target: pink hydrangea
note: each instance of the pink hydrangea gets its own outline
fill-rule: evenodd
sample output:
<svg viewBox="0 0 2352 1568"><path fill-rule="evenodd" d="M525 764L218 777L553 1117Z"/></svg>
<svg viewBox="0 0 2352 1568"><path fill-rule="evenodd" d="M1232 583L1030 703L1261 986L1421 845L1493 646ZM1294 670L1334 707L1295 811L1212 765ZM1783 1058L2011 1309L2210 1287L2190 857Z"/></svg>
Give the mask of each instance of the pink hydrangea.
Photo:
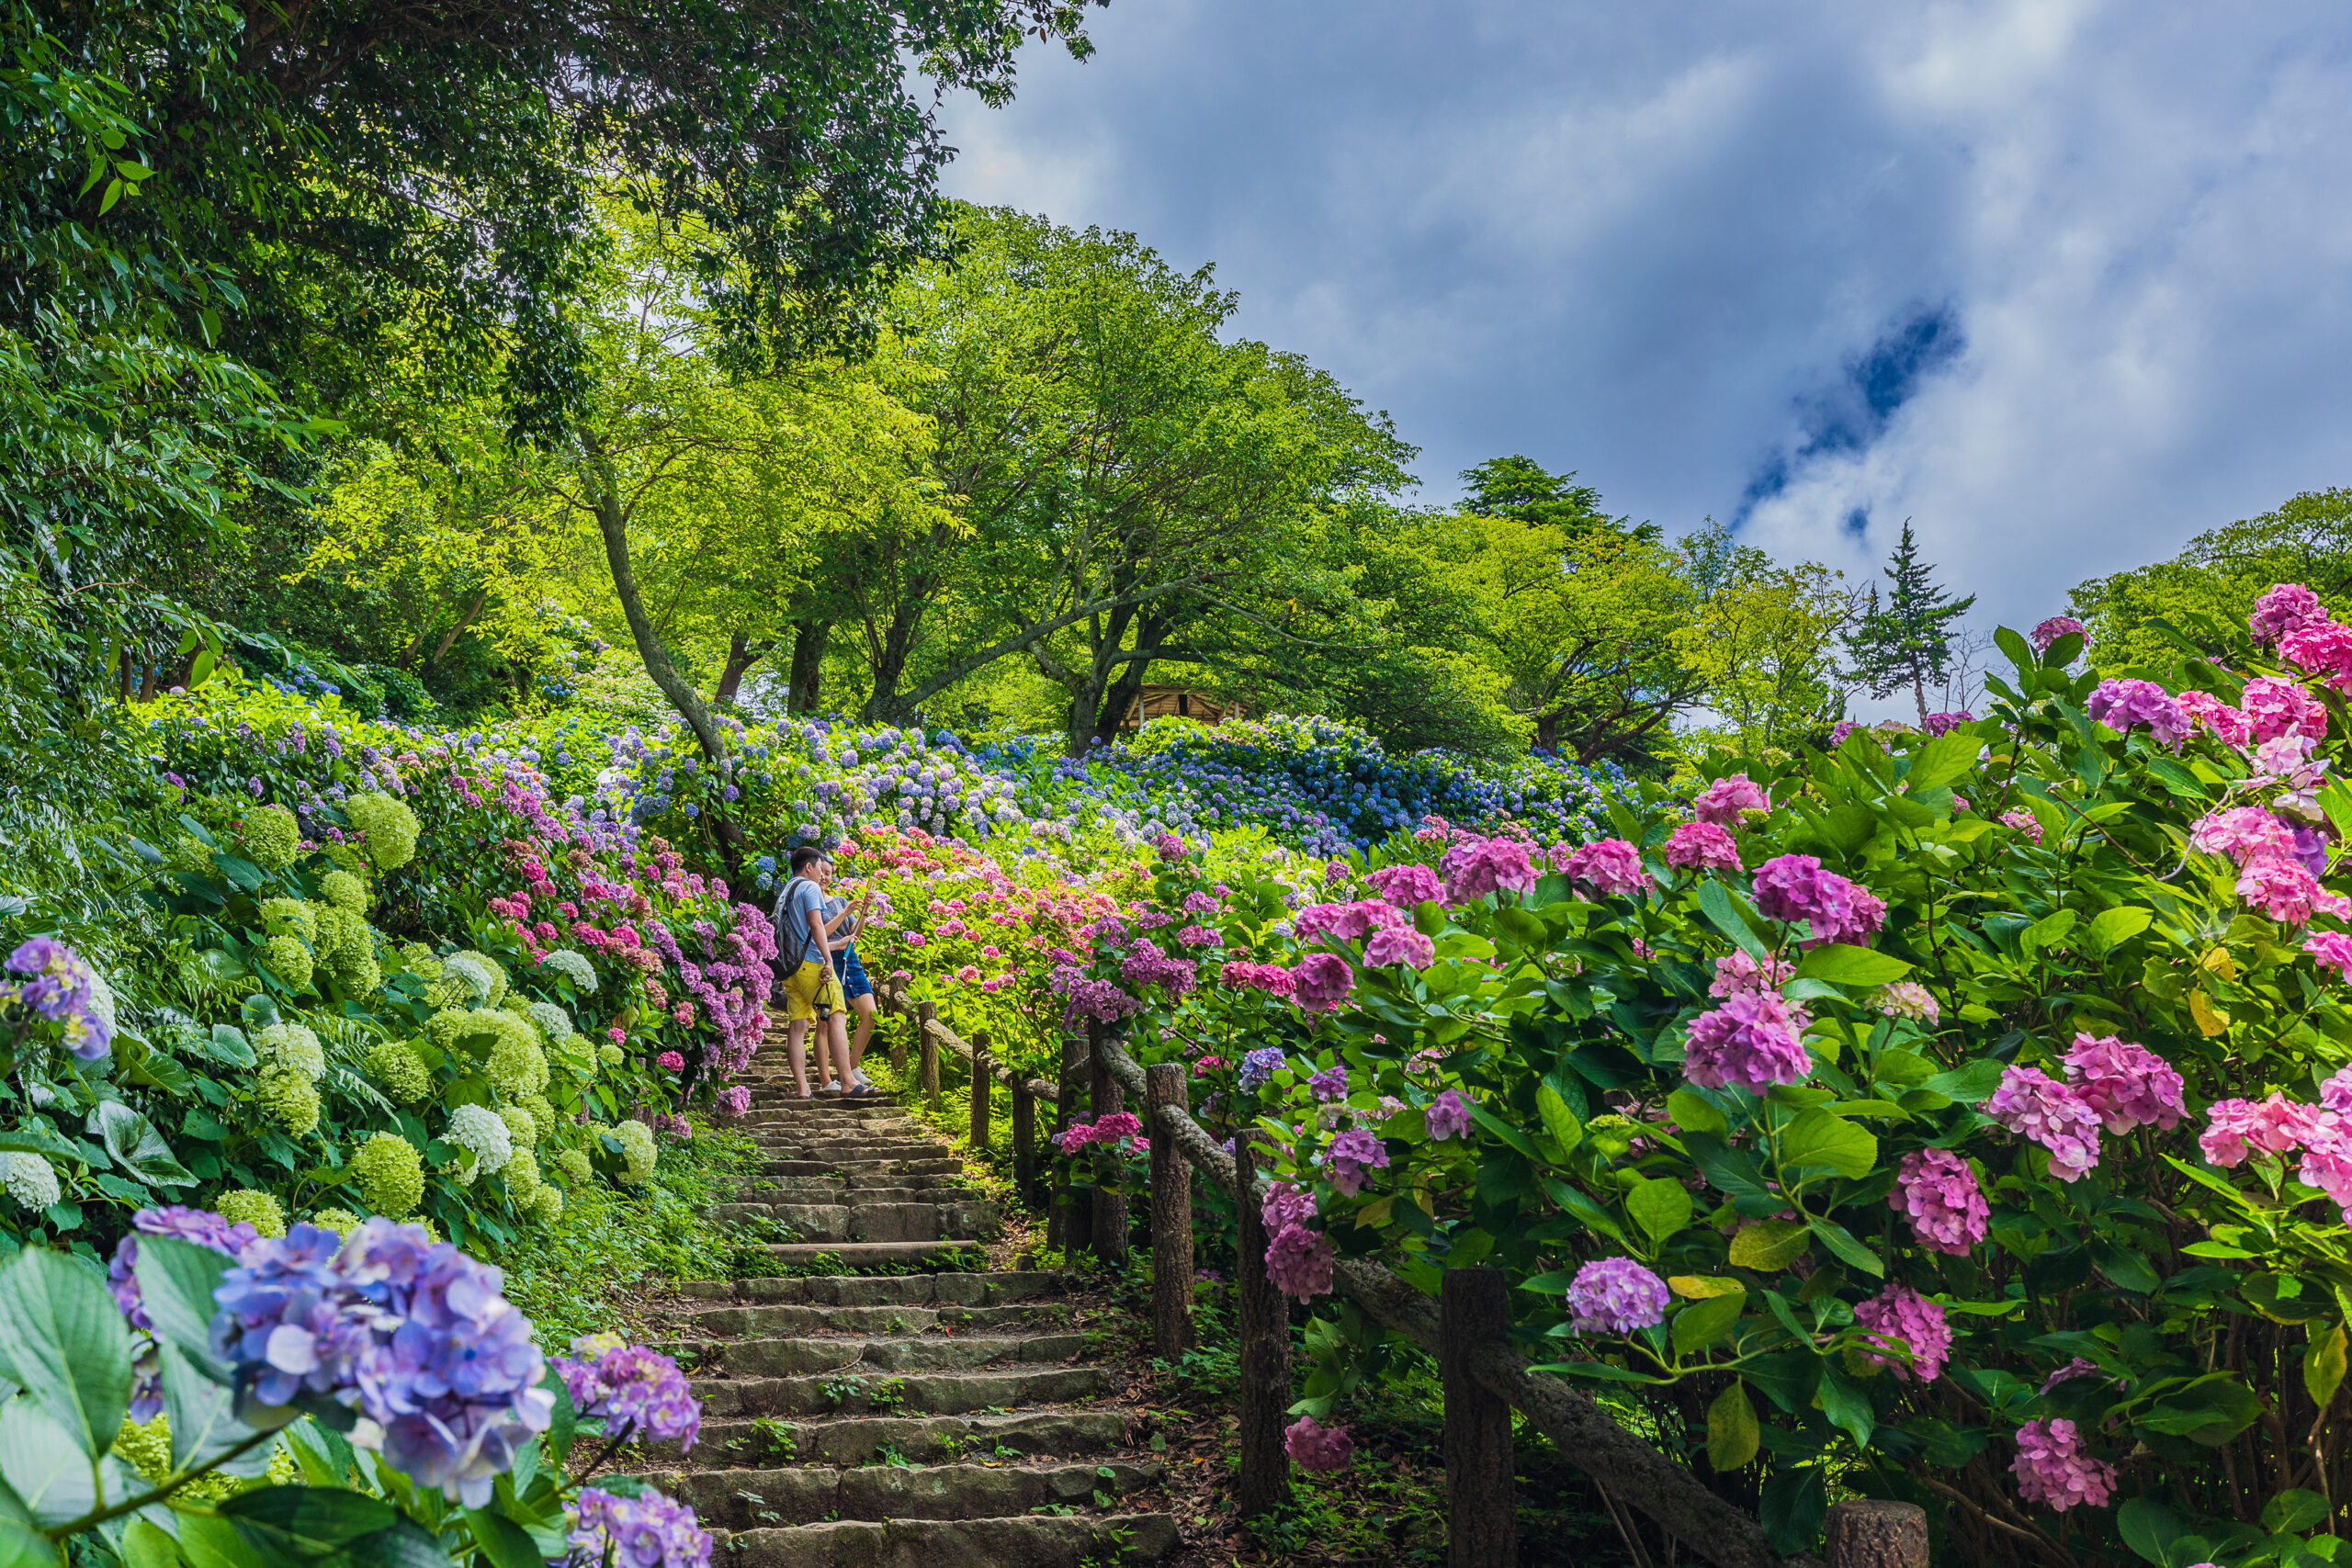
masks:
<svg viewBox="0 0 2352 1568"><path fill-rule="evenodd" d="M1444 896L1443 885L1430 868L1419 863L1408 863L1381 868L1371 873L1367 879L1382 897L1400 908L1410 909L1421 902L1441 900Z"/></svg>
<svg viewBox="0 0 2352 1568"><path fill-rule="evenodd" d="M2345 1138L2340 1122L2331 1115L2327 1130L2308 1143L2297 1175L2303 1183L2324 1191L2348 1216L2352 1216L2352 1143Z"/></svg>
<svg viewBox="0 0 2352 1568"><path fill-rule="evenodd" d="M1259 990L1283 997L1293 996L1296 988L1297 976L1290 969L1279 964L1235 961L1224 964L1219 971L1219 982L1225 988Z"/></svg>
<svg viewBox="0 0 2352 1568"><path fill-rule="evenodd" d="M1711 782L1693 799L1693 811L1699 822L1727 827L1739 824L1746 810L1768 810L1770 803L1764 790L1743 772Z"/></svg>
<svg viewBox="0 0 2352 1568"><path fill-rule="evenodd" d="M657 1065L664 1069L674 1072L683 1070L685 1065L684 1056L680 1053L673 1050L662 1052L656 1058Z"/></svg>
<svg viewBox="0 0 2352 1568"><path fill-rule="evenodd" d="M1872 893L1841 875L1825 870L1816 857L1792 853L1769 860L1757 871L1752 886L1758 908L1767 918L1786 921L1806 920L1812 932L1803 945L1810 947L1834 942L1865 943L1883 925L1886 912L1884 903Z"/></svg>
<svg viewBox="0 0 2352 1568"><path fill-rule="evenodd" d="M1497 891L1524 893L1533 890L1538 878L1526 843L1517 839L1494 838L1454 845L1441 859L1447 900L1459 905Z"/></svg>
<svg viewBox="0 0 2352 1568"><path fill-rule="evenodd" d="M1555 863L1586 897L1639 897L1652 886L1637 848L1623 839L1605 839L1577 847L1562 859L1555 851Z"/></svg>
<svg viewBox="0 0 2352 1568"><path fill-rule="evenodd" d="M2273 646L2307 622L2326 618L2327 613L2313 591L2301 583L2276 584L2256 600L2248 625L2257 641Z"/></svg>
<svg viewBox="0 0 2352 1568"><path fill-rule="evenodd" d="M1374 931L1402 924L1404 917L1395 905L1380 900L1312 904L1301 908L1294 919L1295 937L1303 944L1325 934L1345 940L1360 940Z"/></svg>
<svg viewBox="0 0 2352 1568"><path fill-rule="evenodd" d="M2305 621L2282 637L2278 648L2282 658L2301 670L2324 676L2328 684L2342 692L2352 686L2352 628L2324 618Z"/></svg>
<svg viewBox="0 0 2352 1568"><path fill-rule="evenodd" d="M1328 1236L1295 1224L1283 1229L1269 1242L1265 1258L1267 1276L1280 1292L1306 1303L1331 1292L1335 1247Z"/></svg>
<svg viewBox="0 0 2352 1568"><path fill-rule="evenodd" d="M2251 736L2253 725L2245 713L2206 692L2192 690L2180 693L2177 699L2183 710L2199 728L2209 730L2226 744L2235 747L2245 747Z"/></svg>
<svg viewBox="0 0 2352 1568"><path fill-rule="evenodd" d="M2275 1092L2261 1101L2233 1099L2214 1102L2207 1111L2208 1124L2199 1140L2200 1149L2209 1162L2225 1168L2239 1165L2252 1153L2282 1155L2330 1132L2330 1119L2324 1110L2285 1100L2282 1094Z"/></svg>
<svg viewBox="0 0 2352 1568"><path fill-rule="evenodd" d="M2295 682L2274 677L2258 677L2248 681L2241 693L2240 706L2251 725L2251 739L2257 744L2292 734L2315 741L2325 738L2328 716L2324 705Z"/></svg>
<svg viewBox="0 0 2352 1568"><path fill-rule="evenodd" d="M2082 622L2070 616L2055 615L2045 619L2037 625L2030 634L2030 640L2036 653L2045 653L2060 637L2070 635L2084 637L2087 642L2087 630Z"/></svg>
<svg viewBox="0 0 2352 1568"><path fill-rule="evenodd" d="M1720 1007L1693 1020L1689 1027L1683 1070L1688 1081L1703 1088L1736 1087L1760 1097L1772 1085L1803 1083L1810 1075L1813 1062L1800 1037L1803 1014L1796 1013L1773 991L1750 991L1728 996Z"/></svg>
<svg viewBox="0 0 2352 1568"><path fill-rule="evenodd" d="M1565 1297L1574 1328L1577 1333L1630 1334L1663 1322L1671 1297L1666 1283L1657 1275L1630 1258L1614 1257L1585 1263L1573 1279Z"/></svg>
<svg viewBox="0 0 2352 1568"><path fill-rule="evenodd" d="M1342 1194L1352 1197L1361 1191L1372 1169L1386 1168L1390 1162L1384 1142L1372 1132L1360 1128L1338 1134L1325 1152L1326 1170L1334 1185Z"/></svg>
<svg viewBox="0 0 2352 1568"><path fill-rule="evenodd" d="M2186 1116L2182 1076L2161 1057L2138 1043L2078 1032L2065 1056L2068 1079L2101 1119L2108 1133L2121 1135L2145 1124L2168 1132Z"/></svg>
<svg viewBox="0 0 2352 1568"><path fill-rule="evenodd" d="M1715 870L1736 874L1743 867L1736 841L1725 828L1711 822L1693 822L1678 825L1670 834L1664 852L1668 866L1703 871Z"/></svg>
<svg viewBox="0 0 2352 1568"><path fill-rule="evenodd" d="M1965 1160L1948 1150L1930 1147L1906 1154L1899 1163L1895 1188L1889 1197L1890 1206L1905 1214L1922 1245L1951 1256L1963 1256L1986 1235L1990 1207L1973 1170Z"/></svg>
<svg viewBox="0 0 2352 1568"><path fill-rule="evenodd" d="M1906 1018L1932 1023L1939 1020L1939 1007L1934 996L1920 983L1910 981L1897 981L1883 987L1877 995L1875 1005L1883 1016Z"/></svg>
<svg viewBox="0 0 2352 1568"><path fill-rule="evenodd" d="M2324 1109L2341 1114L2352 1111L2352 1066L2339 1069L2322 1083L2320 1089L2320 1102Z"/></svg>
<svg viewBox="0 0 2352 1568"><path fill-rule="evenodd" d="M1295 968L1295 996L1300 1005L1312 1013L1336 1010L1346 999L1353 987L1356 976L1349 964L1336 954L1317 952L1301 959Z"/></svg>
<svg viewBox="0 0 2352 1568"><path fill-rule="evenodd" d="M2272 813L2258 807L2242 806L2210 812L2192 825L2189 835L2190 846L2203 852L2225 854L2242 867L2257 859L2287 855L2292 851L2294 841L2290 829Z"/></svg>
<svg viewBox="0 0 2352 1568"><path fill-rule="evenodd" d="M2087 705L2089 716L2121 734L2144 724L2157 743L2177 749L2191 731L2189 720L2177 701L2162 686L2151 682L2129 678L2103 680L2093 692Z"/></svg>
<svg viewBox="0 0 2352 1568"><path fill-rule="evenodd" d="M1399 964L1417 969L1427 967L1435 958L1433 940L1410 926L1387 927L1374 931L1363 946L1367 964L1380 966Z"/></svg>
<svg viewBox="0 0 2352 1568"><path fill-rule="evenodd" d="M719 1093L718 1102L723 1113L730 1119L739 1119L747 1113L750 1107L751 1090L748 1086L739 1084L730 1087Z"/></svg>
<svg viewBox="0 0 2352 1568"><path fill-rule="evenodd" d="M2352 916L2352 899L2328 893L2303 864L2279 858L2265 858L2244 866L2235 886L2240 898L2282 924L2303 925L2318 913L2327 913L2341 919Z"/></svg>
<svg viewBox="0 0 2352 1568"><path fill-rule="evenodd" d="M2117 1475L2112 1466L2087 1455L2072 1420L2052 1418L2026 1422L2016 1434L2018 1453L2011 1467L2022 1499L2061 1513L2078 1506L2104 1506L2110 1500Z"/></svg>
<svg viewBox="0 0 2352 1568"><path fill-rule="evenodd" d="M1717 960L1709 995L1721 998L1760 991L1775 991L1793 976L1793 966L1788 961L1768 954L1761 962L1741 950L1736 950Z"/></svg>
<svg viewBox="0 0 2352 1568"><path fill-rule="evenodd" d="M2012 1133L2022 1135L2050 1151L2050 1174L2063 1181L2074 1181L2099 1164L2100 1117L2080 1092L2035 1068L2012 1066L2004 1069L1998 1087L1984 1107L1988 1115Z"/></svg>
<svg viewBox="0 0 2352 1568"><path fill-rule="evenodd" d="M2055 1370L2045 1378L2039 1388L2039 1392L2045 1394L2063 1383L2087 1376L2101 1376L2101 1371L2096 1363L2078 1356L2073 1358L2064 1365Z"/></svg>
<svg viewBox="0 0 2352 1568"><path fill-rule="evenodd" d="M1345 1427L1323 1427L1310 1416L1303 1416L1285 1430L1284 1447L1287 1457L1301 1469L1320 1473L1346 1469L1351 1460L1353 1443Z"/></svg>
<svg viewBox="0 0 2352 1568"><path fill-rule="evenodd" d="M1926 716L1923 726L1925 732L1931 738L1940 737L1962 724L1974 722L1974 716L1966 709L1954 712L1940 712Z"/></svg>
<svg viewBox="0 0 2352 1568"><path fill-rule="evenodd" d="M2043 842L2043 828L2030 811L2020 807L2003 813L1999 819L2005 825L2019 832L2037 846Z"/></svg>
<svg viewBox="0 0 2352 1568"><path fill-rule="evenodd" d="M2322 966L2335 969L2342 979L2352 980L2352 936L2339 931L2317 931L2307 935L2302 949Z"/></svg>
<svg viewBox="0 0 2352 1568"><path fill-rule="evenodd" d="M1290 1227L1308 1224L1317 1216L1317 1205L1312 1193L1285 1181L1278 1181L1271 1184L1261 1205L1261 1216L1265 1230L1271 1237Z"/></svg>
<svg viewBox="0 0 2352 1568"><path fill-rule="evenodd" d="M1915 1378L1923 1383L1935 1382L1949 1356L1953 1337L1942 1306L1903 1284L1891 1284L1877 1296L1855 1305L1855 1324L1881 1343L1907 1348L1909 1357L1865 1350L1861 1359L1870 1365L1890 1368L1899 1382Z"/></svg>

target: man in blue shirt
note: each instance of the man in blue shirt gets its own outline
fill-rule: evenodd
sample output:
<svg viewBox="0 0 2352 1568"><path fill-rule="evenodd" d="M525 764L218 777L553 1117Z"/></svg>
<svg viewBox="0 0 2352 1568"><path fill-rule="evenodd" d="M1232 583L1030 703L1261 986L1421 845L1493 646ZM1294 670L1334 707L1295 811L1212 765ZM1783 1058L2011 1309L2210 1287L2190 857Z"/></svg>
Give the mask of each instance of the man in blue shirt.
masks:
<svg viewBox="0 0 2352 1568"><path fill-rule="evenodd" d="M792 852L792 878L779 896L775 913L778 970L786 1000L788 1055L799 1099L810 1099L804 1043L810 1025L817 1026L821 1071L838 1071L843 1083L853 1081L846 1031L842 1021L842 992L831 961L830 925L824 915L823 883L830 874L830 863L820 849L807 845Z"/></svg>

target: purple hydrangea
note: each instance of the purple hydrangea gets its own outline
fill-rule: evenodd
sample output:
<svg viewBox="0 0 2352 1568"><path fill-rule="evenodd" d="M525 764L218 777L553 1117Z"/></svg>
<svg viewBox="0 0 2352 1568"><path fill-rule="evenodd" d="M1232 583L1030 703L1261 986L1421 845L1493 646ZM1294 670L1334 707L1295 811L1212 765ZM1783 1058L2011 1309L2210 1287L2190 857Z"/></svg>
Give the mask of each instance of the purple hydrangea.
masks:
<svg viewBox="0 0 2352 1568"><path fill-rule="evenodd" d="M1953 1337L1942 1306L1899 1282L1854 1307L1856 1324L1876 1340L1908 1348L1908 1360L1900 1355L1864 1351L1861 1359L1870 1365L1890 1368L1899 1381L1915 1377L1923 1383L1935 1381L1949 1356Z"/></svg>
<svg viewBox="0 0 2352 1568"><path fill-rule="evenodd" d="M2144 724L2156 742L2175 749L2192 733L2192 721L2175 698L2159 684L2139 679L2111 679L2101 682L2092 694L2087 705L2088 716L2120 733Z"/></svg>
<svg viewBox="0 0 2352 1568"><path fill-rule="evenodd" d="M1671 1297L1666 1284L1657 1275L1629 1258L1614 1257L1583 1264L1572 1280L1566 1296L1574 1329L1579 1333L1630 1334L1662 1323Z"/></svg>
<svg viewBox="0 0 2352 1568"><path fill-rule="evenodd" d="M2312 590L2300 583L2276 584L2256 600L2248 624L2256 639L2267 645L2276 644L2308 622L2326 619L2328 614Z"/></svg>
<svg viewBox="0 0 2352 1568"><path fill-rule="evenodd" d="M1196 987L1196 967L1193 962L1166 956L1156 943L1147 939L1137 941L1121 963L1120 975L1128 986L1139 991L1155 985L1165 987L1175 997L1184 996Z"/></svg>
<svg viewBox="0 0 2352 1568"><path fill-rule="evenodd" d="M211 1348L236 1367L243 1414L263 1425L306 1394L356 1407L379 1426L385 1461L469 1506L482 1506L519 1447L550 1426L553 1396L539 1386L546 1366L527 1319L503 1298L502 1272L430 1237L420 1225L368 1219L345 1241L331 1230L299 1223L285 1236L254 1243L217 1287Z"/></svg>
<svg viewBox="0 0 2352 1568"><path fill-rule="evenodd" d="M1386 1168L1390 1162L1384 1142L1369 1130L1356 1129L1338 1134L1326 1151L1326 1167L1333 1185L1347 1196L1355 1196L1363 1190L1371 1169Z"/></svg>
<svg viewBox="0 0 2352 1568"><path fill-rule="evenodd" d="M1301 1006L1312 1012L1333 1011L1342 1004L1353 987L1355 976L1348 963L1335 954L1317 952L1301 959L1295 968L1295 996Z"/></svg>
<svg viewBox="0 0 2352 1568"><path fill-rule="evenodd" d="M2099 1164L2100 1115L2074 1087L2051 1078L2038 1069L2013 1066L2004 1069L1998 1088L1985 1104L1986 1113L2011 1132L2025 1136L2050 1151L2050 1174L2063 1181L2074 1181Z"/></svg>
<svg viewBox="0 0 2352 1568"><path fill-rule="evenodd" d="M1887 911L1882 899L1844 876L1825 870L1816 856L1788 854L1767 861L1757 871L1752 886L1758 908L1768 918L1786 921L1807 920L1811 934L1804 945L1810 947L1830 942L1864 942L1881 928Z"/></svg>
<svg viewBox="0 0 2352 1568"><path fill-rule="evenodd" d="M1105 1022L1114 1022L1140 1011L1142 1003L1111 981L1096 979L1078 979L1071 986L1066 1021L1091 1019Z"/></svg>
<svg viewBox="0 0 2352 1568"><path fill-rule="evenodd" d="M1989 1205L1972 1168L1963 1158L1947 1150L1929 1147L1905 1156L1898 1166L1895 1189L1888 1195L1890 1206L1907 1215L1921 1244L1949 1256L1962 1256L1984 1237L1989 1219Z"/></svg>
<svg viewBox="0 0 2352 1568"><path fill-rule="evenodd" d="M2084 623L2072 617L2058 615L2045 618L2035 626L2029 637L2037 654L2044 653L2062 637L2071 635L2087 637L2087 632Z"/></svg>
<svg viewBox="0 0 2352 1568"><path fill-rule="evenodd" d="M1309 1089L1317 1100L1327 1103L1343 1100L1350 1091L1349 1075L1345 1066L1335 1065L1317 1071L1308 1080Z"/></svg>
<svg viewBox="0 0 2352 1568"><path fill-rule="evenodd" d="M1441 864L1445 879L1445 892L1448 902L1462 904L1497 891L1523 893L1532 891L1538 879L1525 841L1498 838L1454 845L1442 857Z"/></svg>
<svg viewBox="0 0 2352 1568"><path fill-rule="evenodd" d="M51 937L39 936L21 943L6 960L5 974L22 978L0 980L0 1004L14 1002L62 1026L67 1049L79 1060L97 1060L110 1051L113 1022L96 1003L93 993L95 972L70 946Z"/></svg>
<svg viewBox="0 0 2352 1568"><path fill-rule="evenodd" d="M1966 709L1951 712L1940 712L1926 716L1923 728L1930 738L1939 737L1962 724L1974 722L1974 716Z"/></svg>
<svg viewBox="0 0 2352 1568"><path fill-rule="evenodd" d="M141 1423L152 1419L163 1410L158 1354L151 1336L153 1327L135 1273L140 1235L173 1237L193 1243L234 1258L259 1238L252 1224L241 1222L232 1224L218 1213L175 1205L141 1210L131 1219L136 1234L119 1238L108 1269L108 1287L116 1303L138 1336L134 1341L133 1384L130 1406L131 1418Z"/></svg>
<svg viewBox="0 0 2352 1568"><path fill-rule="evenodd" d="M1352 1439L1344 1427L1323 1427L1310 1416L1304 1416L1285 1430L1284 1446L1287 1457L1303 1470L1313 1472L1331 1472L1347 1468L1352 1454Z"/></svg>
<svg viewBox="0 0 2352 1568"><path fill-rule="evenodd" d="M1443 1141L1465 1135L1471 1128L1472 1119L1469 1106L1458 1090L1448 1089L1438 1095L1425 1110L1425 1123L1428 1135L1433 1140Z"/></svg>
<svg viewBox="0 0 2352 1568"><path fill-rule="evenodd" d="M2063 1512L2078 1506L2104 1506L2111 1496L2117 1475L2111 1464L2087 1456L2075 1423L2063 1417L2025 1422L2017 1434L2018 1453L2011 1467L2022 1499Z"/></svg>
<svg viewBox="0 0 2352 1568"><path fill-rule="evenodd" d="M713 1541L690 1506L649 1490L635 1497L622 1497L597 1488L587 1488L579 1495L567 1540L572 1551L563 1561L571 1568L601 1568L609 1562L633 1568L707 1568Z"/></svg>
<svg viewBox="0 0 2352 1568"><path fill-rule="evenodd" d="M1364 956L1367 964L1374 967L1400 964L1415 969L1426 968L1435 959L1434 940L1410 926L1396 926L1380 929L1372 932L1364 945Z"/></svg>
<svg viewBox="0 0 2352 1568"><path fill-rule="evenodd" d="M1268 1244L1265 1259L1268 1279L1283 1293L1306 1303L1331 1292L1335 1247L1327 1235L1295 1224L1276 1234Z"/></svg>
<svg viewBox="0 0 2352 1568"><path fill-rule="evenodd" d="M1255 1049L1246 1054L1239 1067L1239 1082L1244 1089L1256 1089L1268 1082L1274 1072L1285 1065L1284 1053L1278 1047L1269 1046Z"/></svg>
<svg viewBox="0 0 2352 1568"><path fill-rule="evenodd" d="M1736 1087L1759 1097L1774 1085L1803 1083L1810 1075L1814 1062L1800 1038L1805 1017L1773 991L1734 992L1717 1009L1696 1017L1690 1025L1685 1048L1684 1077L1702 1088Z"/></svg>
<svg viewBox="0 0 2352 1568"><path fill-rule="evenodd" d="M1380 868L1370 873L1367 880L1387 901L1400 908L1411 908L1425 901L1438 901L1444 897L1444 887L1435 872L1426 865L1417 863L1407 863Z"/></svg>
<svg viewBox="0 0 2352 1568"><path fill-rule="evenodd" d="M1272 1236L1291 1226L1306 1224L1317 1217L1317 1210L1313 1194L1287 1182L1278 1181L1271 1184L1261 1207L1261 1217L1266 1232Z"/></svg>
<svg viewBox="0 0 2352 1568"><path fill-rule="evenodd" d="M604 1344L594 1338L580 1338L571 1343L573 1352L589 1359L559 1359L555 1363L580 1416L605 1418L606 1435L616 1438L625 1435L675 1441L683 1450L691 1450L698 1435L701 1408L687 1380L673 1359L639 1346Z"/></svg>

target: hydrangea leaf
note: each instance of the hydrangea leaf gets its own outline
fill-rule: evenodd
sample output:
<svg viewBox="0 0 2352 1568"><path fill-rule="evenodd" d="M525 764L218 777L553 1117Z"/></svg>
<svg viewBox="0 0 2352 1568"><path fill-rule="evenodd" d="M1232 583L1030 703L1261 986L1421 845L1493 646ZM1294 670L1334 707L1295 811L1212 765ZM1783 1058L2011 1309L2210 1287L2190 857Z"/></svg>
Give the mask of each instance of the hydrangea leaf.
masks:
<svg viewBox="0 0 2352 1568"><path fill-rule="evenodd" d="M82 1261L47 1248L23 1250L0 1269L0 1359L31 1402L80 1453L85 1483L90 1461L105 1453L120 1429L127 1408L131 1380L129 1330L100 1274Z"/></svg>

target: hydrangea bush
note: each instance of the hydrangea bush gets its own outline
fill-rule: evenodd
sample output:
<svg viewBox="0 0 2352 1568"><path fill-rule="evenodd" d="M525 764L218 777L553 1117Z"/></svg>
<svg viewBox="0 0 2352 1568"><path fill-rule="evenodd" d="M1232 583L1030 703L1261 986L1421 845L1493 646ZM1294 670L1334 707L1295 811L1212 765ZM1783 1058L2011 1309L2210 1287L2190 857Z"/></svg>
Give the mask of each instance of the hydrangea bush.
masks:
<svg viewBox="0 0 2352 1568"><path fill-rule="evenodd" d="M1518 1332L1548 1369L1625 1406L1721 1493L1746 1500L1784 1551L1813 1542L1834 1489L1909 1496L1926 1505L1952 1559L1975 1563L2335 1562L2333 1500L2352 1497L2341 1436L2352 1275L2352 904L2337 874L2352 792L2331 775L2331 743L2351 735L2352 634L2285 589L2256 614L2280 662L2241 673L2190 662L2170 681L2074 674L2080 633L1999 637L2015 675L1993 682L1984 716L1948 716L1939 734L1852 730L1823 754L1720 759L1705 786L1618 799L1597 839L1471 831L1436 818L1299 880L1210 862L1214 848L1164 836L1150 893L1091 923L1087 952L1055 975L1068 1022L1103 1020L1148 1059L1191 1058L1204 1115L1262 1144L1272 1273L1295 1295L1329 1291L1332 1257L1374 1256L1433 1294L1445 1267L1491 1263L1514 1278ZM1299 1411L1327 1422L1346 1371L1323 1364ZM1330 1361L1378 1353L1374 1332L1309 1336ZM1171 963L1169 931L1202 931Z"/></svg>

